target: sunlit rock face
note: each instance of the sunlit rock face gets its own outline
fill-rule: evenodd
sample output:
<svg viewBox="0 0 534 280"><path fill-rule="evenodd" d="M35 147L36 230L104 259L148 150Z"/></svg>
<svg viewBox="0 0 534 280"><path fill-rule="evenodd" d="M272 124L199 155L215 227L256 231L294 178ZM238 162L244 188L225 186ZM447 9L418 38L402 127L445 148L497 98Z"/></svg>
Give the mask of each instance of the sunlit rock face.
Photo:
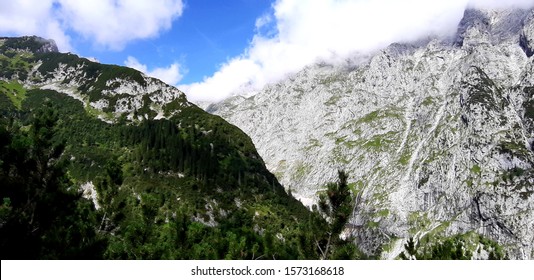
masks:
<svg viewBox="0 0 534 280"><path fill-rule="evenodd" d="M346 169L350 175L356 205L351 223L358 245L366 252L371 254L383 251L382 258L396 258L407 238L439 235L448 236L469 232L479 233L502 244L511 259L534 259L534 62L534 12L530 10L467 10L455 38L447 40L436 39L416 44L395 44L368 57L353 59L366 62L355 65L313 65L276 84L270 85L250 98L234 97L209 107L208 111L220 115L250 135L268 167L294 196L311 206L324 183L335 180L337 169Z"/></svg>
<svg viewBox="0 0 534 280"><path fill-rule="evenodd" d="M60 54L54 41L32 36L18 38L14 40L22 47L13 49L3 46L9 38L0 38L0 47L4 47L6 52L13 52L22 57L36 57L27 66L6 77L0 77L0 81L15 81L27 89L37 88L52 90L65 94L83 103L85 108L107 122L113 122L122 117L134 121L153 118L157 119L169 117L179 112L179 108L191 106L182 91L159 80L132 69L110 65L102 66L88 59L81 58L73 54Z"/></svg>

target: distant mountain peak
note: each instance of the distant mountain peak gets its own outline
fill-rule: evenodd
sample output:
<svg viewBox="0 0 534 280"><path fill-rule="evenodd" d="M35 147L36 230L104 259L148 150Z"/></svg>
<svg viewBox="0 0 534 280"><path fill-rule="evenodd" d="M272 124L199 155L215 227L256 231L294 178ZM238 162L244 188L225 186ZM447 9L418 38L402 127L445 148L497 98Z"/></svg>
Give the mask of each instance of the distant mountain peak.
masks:
<svg viewBox="0 0 534 280"><path fill-rule="evenodd" d="M0 51L3 53L10 50L18 52L25 51L35 53L54 53L59 52L57 45L54 40L50 39L46 39L36 36L25 36L17 38L3 37L0 38Z"/></svg>

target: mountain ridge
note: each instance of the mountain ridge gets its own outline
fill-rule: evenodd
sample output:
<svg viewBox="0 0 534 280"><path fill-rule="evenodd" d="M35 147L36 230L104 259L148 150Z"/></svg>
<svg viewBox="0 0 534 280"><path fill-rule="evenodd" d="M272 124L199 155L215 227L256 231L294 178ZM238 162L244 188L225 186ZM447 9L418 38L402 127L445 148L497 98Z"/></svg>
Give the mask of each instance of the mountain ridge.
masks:
<svg viewBox="0 0 534 280"><path fill-rule="evenodd" d="M316 213L312 213L299 202L286 193L275 177L266 169L250 138L238 128L219 117L207 113L188 101L182 91L130 68L96 63L69 53L58 53L53 41L32 36L17 38L0 38L0 208L0 243L2 259L68 259L72 258L143 259L238 259L273 258L306 259L320 257L314 242L325 238L326 222ZM314 232L306 231L305 227L318 227Z"/></svg>
<svg viewBox="0 0 534 280"><path fill-rule="evenodd" d="M521 9L501 10L467 9L454 40L432 39L422 46L407 44L393 44L352 69L344 70L335 66L310 66L280 82L266 87L259 93L249 98L233 98L211 106L207 111L220 115L250 135L268 167L295 196L309 205L313 204L322 185L335 176L331 169L344 168L349 172L357 202L351 225L362 229L355 232L357 242L365 252L376 252L385 248L382 258L396 257L410 237L422 244L430 242L424 238L437 239L443 236L476 232L504 244L512 258L534 259L533 213L534 157L532 146L534 140L532 87L534 83L532 55L534 11Z"/></svg>

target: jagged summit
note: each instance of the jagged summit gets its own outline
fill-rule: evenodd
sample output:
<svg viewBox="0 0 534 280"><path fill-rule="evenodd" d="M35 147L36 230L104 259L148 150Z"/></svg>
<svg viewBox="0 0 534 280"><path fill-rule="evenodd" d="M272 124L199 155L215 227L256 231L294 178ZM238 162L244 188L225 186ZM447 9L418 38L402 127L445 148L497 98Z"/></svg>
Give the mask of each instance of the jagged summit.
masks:
<svg viewBox="0 0 534 280"><path fill-rule="evenodd" d="M525 29L532 28L532 19L533 9L506 9L502 10L490 9L478 9L470 8L465 11L462 19L459 24L457 33L454 45L459 47L479 44L482 43L498 44L506 41L513 42L519 42L519 36L530 37L530 34L524 34Z"/></svg>
<svg viewBox="0 0 534 280"><path fill-rule="evenodd" d="M17 52L24 51L35 53L52 53L59 52L58 48L54 40L50 39L46 39L36 36L25 36L16 38L8 37L0 37L0 52L5 53L9 51L13 51Z"/></svg>

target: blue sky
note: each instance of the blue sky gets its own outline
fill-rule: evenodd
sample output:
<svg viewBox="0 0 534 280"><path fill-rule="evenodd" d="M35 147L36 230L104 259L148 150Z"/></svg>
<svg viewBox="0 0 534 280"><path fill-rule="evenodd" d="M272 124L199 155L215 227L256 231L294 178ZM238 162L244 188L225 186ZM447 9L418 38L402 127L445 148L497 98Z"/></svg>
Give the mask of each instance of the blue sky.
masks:
<svg viewBox="0 0 534 280"><path fill-rule="evenodd" d="M184 73L180 83L187 84L200 81L206 76L216 72L220 65L232 57L240 55L250 42L255 32L255 20L269 11L271 6L271 0L227 0L223 1L207 0L190 0L185 2L182 16L173 20L172 29L160 33L155 39L139 39L131 41L123 50L115 51L92 45L82 38L73 41L73 46L77 54L87 57L94 57L103 63L107 63L123 65L129 55L134 57L149 69L168 66L172 61L180 64Z"/></svg>
<svg viewBox="0 0 534 280"><path fill-rule="evenodd" d="M102 63L132 66L150 74L159 73L159 78L171 84L189 84L200 81L216 72L223 64L233 57L241 55L250 43L256 31L255 21L263 15L272 12L272 0L153 0L149 1L135 0L96 0L88 1L66 0L0 0L0 36L12 36L35 35L55 40L62 52L73 52L81 56L95 59Z"/></svg>
<svg viewBox="0 0 534 280"><path fill-rule="evenodd" d="M93 0L89 1L69 0L0 0L0 36L36 35L55 40L61 51L70 51L89 58L94 58L102 63L123 65L131 67L176 86L187 94L189 100L217 102L233 94L253 94L269 83L276 82L310 64L318 62L341 63L356 55L375 52L394 42L404 42L430 36L452 36L467 6L489 8L514 6L523 8L534 6L534 0L286 0Z"/></svg>

